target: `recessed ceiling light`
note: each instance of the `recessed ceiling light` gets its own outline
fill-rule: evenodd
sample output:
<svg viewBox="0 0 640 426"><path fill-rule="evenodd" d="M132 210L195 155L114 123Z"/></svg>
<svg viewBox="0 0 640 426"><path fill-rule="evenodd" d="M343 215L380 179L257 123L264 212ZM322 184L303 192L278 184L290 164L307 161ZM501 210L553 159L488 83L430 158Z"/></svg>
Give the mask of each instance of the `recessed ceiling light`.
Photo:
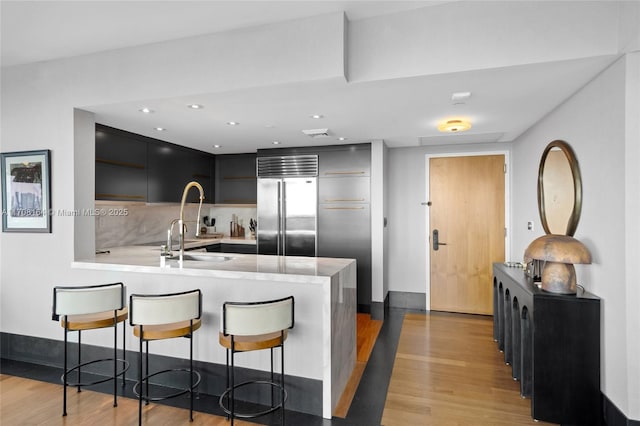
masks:
<svg viewBox="0 0 640 426"><path fill-rule="evenodd" d="M278 145L281 143L278 141L273 141L272 144L274 145Z"/></svg>
<svg viewBox="0 0 640 426"><path fill-rule="evenodd" d="M440 123L438 126L438 130L442 132L460 132L465 131L471 128L471 124L469 121L461 119L453 119Z"/></svg>
<svg viewBox="0 0 640 426"><path fill-rule="evenodd" d="M191 109L203 109L204 107L203 105L197 104L190 104L186 106Z"/></svg>
<svg viewBox="0 0 640 426"><path fill-rule="evenodd" d="M345 137L339 137L338 140L343 141L348 139Z"/></svg>
<svg viewBox="0 0 640 426"><path fill-rule="evenodd" d="M216 144L212 146L215 148L219 148L222 146L220 145Z"/></svg>
<svg viewBox="0 0 640 426"><path fill-rule="evenodd" d="M145 107L140 109L139 108L139 112L141 112L147 114L154 113L154 110L150 110L152 109Z"/></svg>
<svg viewBox="0 0 640 426"><path fill-rule="evenodd" d="M315 119L319 119L323 118L323 115L319 114L314 114L309 117Z"/></svg>
<svg viewBox="0 0 640 426"><path fill-rule="evenodd" d="M233 126L239 125L240 123L234 121L230 121L225 124L227 124Z"/></svg>
<svg viewBox="0 0 640 426"><path fill-rule="evenodd" d="M166 128L160 127L155 127L154 129L157 131L162 132L162 131L166 131Z"/></svg>

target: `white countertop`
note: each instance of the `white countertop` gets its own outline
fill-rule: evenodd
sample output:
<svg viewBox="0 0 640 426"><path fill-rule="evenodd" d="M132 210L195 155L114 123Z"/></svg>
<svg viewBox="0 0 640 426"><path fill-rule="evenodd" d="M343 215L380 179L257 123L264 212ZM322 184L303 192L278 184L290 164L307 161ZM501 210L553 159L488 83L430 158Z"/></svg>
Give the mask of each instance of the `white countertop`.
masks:
<svg viewBox="0 0 640 426"><path fill-rule="evenodd" d="M181 267L176 259L166 260L162 267L159 247L151 246L127 246L107 249L108 253L96 254L93 258L74 261L71 265L76 268L99 270L164 274L175 274L185 276L195 276L280 281L324 284L331 277L356 260L351 259L278 256L228 253L212 253L185 251L185 255L197 256L199 260L185 260ZM185 248L198 247L203 240L185 242Z"/></svg>

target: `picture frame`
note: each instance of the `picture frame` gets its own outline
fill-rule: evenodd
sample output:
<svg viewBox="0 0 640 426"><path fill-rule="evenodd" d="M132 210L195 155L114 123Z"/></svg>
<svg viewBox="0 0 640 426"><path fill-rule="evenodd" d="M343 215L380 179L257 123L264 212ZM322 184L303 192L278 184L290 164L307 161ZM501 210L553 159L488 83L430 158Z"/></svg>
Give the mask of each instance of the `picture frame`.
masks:
<svg viewBox="0 0 640 426"><path fill-rule="evenodd" d="M1 169L2 219L2 232L16 232L51 233L51 181L50 150L38 150L36 151L28 151L0 153Z"/></svg>

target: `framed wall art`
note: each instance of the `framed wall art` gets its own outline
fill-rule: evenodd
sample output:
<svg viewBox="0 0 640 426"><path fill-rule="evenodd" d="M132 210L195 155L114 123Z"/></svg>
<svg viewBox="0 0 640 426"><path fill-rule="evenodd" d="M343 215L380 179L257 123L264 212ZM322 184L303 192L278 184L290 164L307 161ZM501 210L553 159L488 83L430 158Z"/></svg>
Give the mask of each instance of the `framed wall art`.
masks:
<svg viewBox="0 0 640 426"><path fill-rule="evenodd" d="M2 232L38 232L51 233L51 185L50 150L40 150L5 153L0 154L1 163L2 223Z"/></svg>

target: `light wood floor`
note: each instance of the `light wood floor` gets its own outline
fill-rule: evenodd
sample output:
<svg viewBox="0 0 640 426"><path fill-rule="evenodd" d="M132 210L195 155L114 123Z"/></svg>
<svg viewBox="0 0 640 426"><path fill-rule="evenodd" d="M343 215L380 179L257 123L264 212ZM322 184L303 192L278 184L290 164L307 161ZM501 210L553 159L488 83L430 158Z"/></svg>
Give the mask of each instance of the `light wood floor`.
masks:
<svg viewBox="0 0 640 426"><path fill-rule="evenodd" d="M489 425L494 426L540 425L544 422L534 422L530 415L531 400L520 398L519 382L512 380L511 367L506 365L493 340L493 318L484 316L433 313L429 314L407 314L404 320L382 419L382 424L386 426L405 425Z"/></svg>
<svg viewBox="0 0 640 426"><path fill-rule="evenodd" d="M433 425L513 426L537 424L530 417L530 400L520 398L518 382L512 380L509 366L504 365L503 356L497 349L493 337L492 321L489 317L437 314L409 314L405 316L382 420L384 426ZM112 407L112 395L85 390L79 394L71 390L68 394L68 417L61 417L62 390L60 385L0 374L0 425L132 425L137 424L137 400L119 397L117 410ZM152 403L143 410L143 423L149 425L228 425L225 418L198 412L194 413L194 423L189 423L187 410ZM363 338L367 334L377 336L380 324L361 320L359 324L359 346L358 365L364 366L362 359L367 358L375 342L375 337ZM253 423L237 421L237 425L248 425ZM359 378L351 385L356 388Z"/></svg>
<svg viewBox="0 0 640 426"><path fill-rule="evenodd" d="M113 396L85 389L80 394L73 389L68 390L67 416L62 418L62 386L8 375L0 375L0 426L29 425L48 426L61 425L76 426L99 425L138 425L138 400L118 397L118 408L113 407ZM189 410L157 404L143 405L143 425L197 425L220 426L231 424L225 418L194 411L194 423L189 422ZM252 423L236 420L237 425L251 425Z"/></svg>

